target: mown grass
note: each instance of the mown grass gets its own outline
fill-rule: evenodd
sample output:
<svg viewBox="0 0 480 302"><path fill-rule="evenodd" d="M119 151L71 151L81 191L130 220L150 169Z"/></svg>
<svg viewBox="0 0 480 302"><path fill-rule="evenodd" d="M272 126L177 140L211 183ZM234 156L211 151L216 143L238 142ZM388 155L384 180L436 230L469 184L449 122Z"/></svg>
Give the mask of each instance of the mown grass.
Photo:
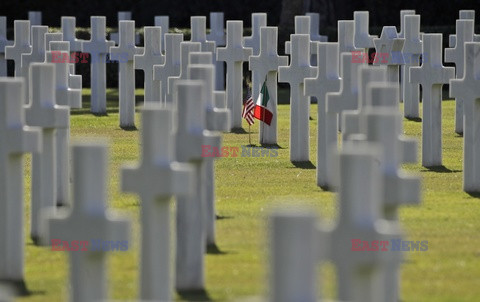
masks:
<svg viewBox="0 0 480 302"><path fill-rule="evenodd" d="M268 288L268 257L267 216L273 206L286 202L294 204L306 204L315 208L324 220L333 222L337 214L335 194L323 191L315 185L315 170L310 167L296 167L289 160L289 105L279 105L278 115L279 125L279 149L277 157L230 157L217 160L216 165L217 212L222 219L217 220L217 244L220 252L206 255L206 294L202 297L217 301L232 300L236 298L266 295ZM421 205L401 207L400 219L405 232L405 240L428 240L428 252L407 252L401 272L401 301L478 301L480 297L480 238L478 234L480 227L480 199L462 192L462 138L453 132L454 102L446 100L443 104L443 146L444 168L437 171L428 170L418 164L405 166L408 170L423 175L423 199ZM71 128L73 140L83 137L103 137L108 139L110 146L109 179L109 207L129 215L133 222L132 237L128 252L109 253L109 294L112 299L129 300L138 298L139 216L139 200L137 196L120 193L119 185L119 171L123 163L139 160L139 131L122 131L118 126L117 91L109 90L109 115L98 117L88 114L88 102L84 102L84 109L72 111ZM66 253L51 251L47 248L34 246L28 237L29 223L29 157L27 157L26 196L26 284L32 294L19 300L24 301L62 301L68 298L68 258ZM335 297L335 284L332 266L328 265L322 272L325 276L322 288L325 296L331 298ZM310 153L312 164L316 165L316 105L311 106L310 134L311 144ZM226 133L224 137L224 146L239 146L248 144L248 134ZM405 134L421 139L421 123L405 120ZM251 129L253 143L258 141L258 122ZM85 100L89 100L89 90L84 90ZM140 116L137 112L137 125L140 125ZM177 299L188 299L192 297L181 297L177 295ZM140 89L137 94L142 98Z"/></svg>

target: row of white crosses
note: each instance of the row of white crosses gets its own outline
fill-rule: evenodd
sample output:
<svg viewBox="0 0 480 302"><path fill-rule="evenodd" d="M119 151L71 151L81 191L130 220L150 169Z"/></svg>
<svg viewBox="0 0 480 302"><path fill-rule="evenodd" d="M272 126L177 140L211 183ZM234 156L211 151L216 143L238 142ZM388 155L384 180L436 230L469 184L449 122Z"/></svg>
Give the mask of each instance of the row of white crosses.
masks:
<svg viewBox="0 0 480 302"><path fill-rule="evenodd" d="M106 171L108 163L107 146L99 142L76 143L72 148L73 168L73 197L72 206L69 210L65 210L54 213L50 212L46 214L47 233L45 237L48 243L53 239L59 239L63 241L69 241L74 240L91 242L92 240L111 241L129 241L130 220L115 216L107 211L107 197L108 179ZM107 278L106 251L85 251L80 249L76 251L70 251L70 301L95 301L107 299Z"/></svg>
<svg viewBox="0 0 480 302"><path fill-rule="evenodd" d="M316 288L317 281L315 263L319 261L333 260L337 267L338 277L338 291L337 298L342 301L399 301L399 266L402 259L400 253L363 251L352 251L352 239L359 239L365 241L400 239L401 233L398 224L397 209L400 204L418 203L420 198L420 180L416 177L407 175L399 169L402 163L415 157L403 152L416 150L416 143L406 143L410 148L405 148L406 139L402 137L401 122L402 118L398 110L398 85L382 83L373 83L367 86L367 98L366 105L370 108L361 112L362 130L364 136L358 137L353 141L346 141L339 155L338 177L340 215L338 222L334 227L318 226L316 215L309 211L281 211L274 214L271 220L272 229L271 256L271 301L317 301L318 294Z"/></svg>
<svg viewBox="0 0 480 302"><path fill-rule="evenodd" d="M137 172L123 172L122 183L124 190L138 192L147 204L142 210L144 239L142 250L142 299L170 300L169 247L165 242L169 242L168 195L187 193L194 189L195 195L178 197L177 226L177 260L176 288L180 290L204 289L204 268L203 259L207 242L207 228L213 228L206 218L208 206L203 198L207 173L204 169L205 160L202 156L202 145L220 146L218 133L208 132L204 129L225 130L228 125L228 110L214 107L214 97L217 107L224 103L224 93L217 93L213 98L214 72L211 53L197 53L192 55L188 75L193 81L177 81L175 94L179 113L177 131L174 141L171 132L173 111L167 108L161 109L162 104L147 104L142 126L144 160ZM53 212L48 233L37 234L42 238L68 240L75 238L79 240L126 240L128 224L125 220L111 219L105 214L106 184L106 148L96 143L73 147L73 200L70 213ZM0 135L17 140L5 145L2 151L2 171L9 171L9 177L0 179L5 187L0 204L5 208L1 233L6 242L11 242L4 254L8 260L0 266L2 280L14 282L23 281L23 243L22 228L22 203L17 201L23 194L21 170L13 172L13 168L21 169L21 157L8 155L27 142L19 132L24 130L21 118L23 112L23 88L21 79L6 79L1 82L6 102L5 115L2 119L7 125ZM37 194L46 203L35 215L55 206L53 193L55 184L54 170L55 138L54 131L68 123L68 108L55 105L55 71L60 64L33 63L31 67L31 83L33 98L26 117L41 128L46 139L40 148L38 138L33 140L34 145L28 145L33 153L38 151L43 161L35 159L33 165L41 165L35 171L44 177L45 182L39 182L46 194ZM91 252L78 251L71 254L72 301L100 300L106 298L106 277L104 252L94 252L101 257L91 257ZM191 163L192 169L172 162L173 153L177 155L177 160ZM150 180L162 178L164 186ZM165 174L169 169L180 174ZM158 206L147 205L155 201ZM14 89L18 94L16 99Z"/></svg>
<svg viewBox="0 0 480 302"><path fill-rule="evenodd" d="M40 129L27 127L25 121L25 112L23 106L25 102L24 85L24 78L1 78L0 83L0 107L0 139L5 143L0 144L0 222L0 239L4 244L0 245L0 279L9 285L13 285L13 291L17 292L24 287L24 249L25 245L24 238L24 193L23 154L40 152L42 142Z"/></svg>
<svg viewBox="0 0 480 302"><path fill-rule="evenodd" d="M69 46L70 42L57 42L62 40L63 34L47 34L47 26L32 26L32 45L30 45L29 37L30 29L29 21L15 21L14 29L15 31L15 44L6 48L7 58L13 59L15 63L15 72L16 76L22 76L26 79L24 87L28 87L28 74L30 65L34 62L52 61L52 56L47 57L47 50L58 51L65 51L69 52ZM57 92L56 96L57 104L62 105L66 105L75 108L81 108L81 77L70 74L72 64L65 63L57 63L56 68L57 71L56 76L55 85ZM54 192L55 196L55 202L60 205L66 204L68 197L69 176L68 171L69 164L68 157L68 139L69 133L68 129L59 129L56 135L58 140L56 161L57 188ZM25 88L25 99L28 104L31 97L28 93L28 88ZM33 237L38 237L34 234L37 231L33 230ZM39 194L35 194L35 198L39 198Z"/></svg>
<svg viewBox="0 0 480 302"><path fill-rule="evenodd" d="M181 42L180 49L182 64L179 77L170 78L171 93L173 104L148 103L143 111L142 144L143 155L141 164L135 168L125 167L122 174L122 187L124 191L138 193L142 199L142 228L141 287L141 299L170 300L172 284L170 280L170 246L166 243L170 242L170 197L177 194L176 239L176 262L175 289L180 290L204 289L204 255L208 244L215 244L214 176L213 159L202 157L202 145L208 145L220 149L220 133L210 131L226 131L229 126L229 111L225 109L224 92L214 92L214 82L215 76L212 52L200 52L201 44L197 42ZM166 180L163 186L159 186L155 180L159 177ZM174 160L190 164L189 166L171 162ZM169 37L177 37L166 35L167 52ZM171 135L174 127L176 131L175 136Z"/></svg>
<svg viewBox="0 0 480 302"><path fill-rule="evenodd" d="M480 37L474 34L474 22L475 11L459 11L459 20L456 20L456 35L449 35L449 44L450 48L445 49L445 62L455 63L455 75L456 79L462 78L464 71L464 63L465 55L464 48L466 42L480 41L477 37ZM463 134L463 100L460 98L455 98L456 105L455 116L455 132L459 134Z"/></svg>
<svg viewBox="0 0 480 302"><path fill-rule="evenodd" d="M0 77L6 77L7 75L7 62L5 56L5 47L8 46L12 46L12 41L7 40L7 18L4 16L0 16Z"/></svg>
<svg viewBox="0 0 480 302"><path fill-rule="evenodd" d="M188 78L192 80L200 80L204 81L203 98L205 100L204 104L206 123L204 128L212 132L217 135L229 130L230 122L230 111L226 109L225 98L225 93L222 91L214 91L215 67L211 64L213 57L211 53L199 52L191 52L189 57ZM215 223L216 219L215 204L215 186L214 157L206 157L203 171L202 172L204 179L203 184L205 193L201 196L206 200L202 202L206 210L206 236L207 246L212 246L216 245L215 238ZM219 151L221 147L221 140L214 140L215 145L210 145L211 149L217 148Z"/></svg>
<svg viewBox="0 0 480 302"><path fill-rule="evenodd" d="M442 166L442 121L441 117L442 89L443 84L448 84L449 80L454 78L454 67L444 67L442 63L442 34L423 34L422 42L423 46L423 53L428 53L428 60L423 62L420 67L410 67L410 82L422 84L423 106L422 135L422 165L427 167Z"/></svg>
<svg viewBox="0 0 480 302"><path fill-rule="evenodd" d="M339 154L341 185L338 196L340 211L339 220L335 227L326 228L318 225L316 214L309 210L298 210L294 212L279 211L271 216L271 270L270 301L316 301L321 294L317 289L316 263L332 259L337 268L338 275L337 300L344 301L378 302L394 300L388 297L395 285L387 283L385 279L380 279L380 275L396 274L396 271L387 270L387 263L394 261L398 263L400 254L380 251L352 251L351 239L359 239L370 242L374 240L388 240L401 238L401 232L395 223L381 221L380 208L383 180L377 162L380 151L372 147L345 146ZM377 227L380 221L383 228Z"/></svg>
<svg viewBox="0 0 480 302"><path fill-rule="evenodd" d="M479 85L480 78L478 74L480 67L480 43L476 42L467 42L464 47L463 74L457 75L457 79L450 79L450 96L463 100L464 104L463 117L464 115L464 125L463 134L464 140L463 149L463 190L470 193L476 193L480 192L480 168L478 134L480 118L478 114L480 94ZM457 44L459 38L457 35Z"/></svg>

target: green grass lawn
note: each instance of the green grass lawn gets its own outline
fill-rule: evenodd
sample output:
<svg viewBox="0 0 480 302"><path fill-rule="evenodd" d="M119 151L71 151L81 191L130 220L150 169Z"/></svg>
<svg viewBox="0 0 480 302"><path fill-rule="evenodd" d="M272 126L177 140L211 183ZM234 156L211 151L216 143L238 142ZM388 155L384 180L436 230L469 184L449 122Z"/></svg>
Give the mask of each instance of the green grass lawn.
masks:
<svg viewBox="0 0 480 302"><path fill-rule="evenodd" d="M272 207L281 203L306 204L315 208L324 220L333 222L337 214L335 194L323 191L316 186L315 174L316 156L316 105L312 105L310 128L312 166L295 167L289 160L289 105L279 105L279 146L278 157L249 158L241 157L222 158L216 162L216 175L217 213L222 219L217 220L217 243L220 251L206 255L206 296L216 302L251 296L265 295L268 289L268 256L267 217ZM454 102L446 100L443 104L443 150L444 168L433 171L422 168L419 164L406 166L408 170L418 173L423 177L423 200L419 206L403 207L400 211L400 219L405 232L405 240L428 240L428 252L407 252L401 271L401 301L480 301L480 218L480 200L462 192L462 138L453 132ZM72 140L84 137L106 137L110 143L109 186L109 207L127 214L132 218L133 226L129 251L109 253L109 296L113 299L131 300L138 298L139 228L139 200L137 196L124 194L119 191L119 171L123 163L139 160L139 131L123 131L118 128L117 91L108 90L109 104L108 116L98 117L88 114L89 103L84 101L84 110L73 110L71 122ZM34 246L29 238L29 222L25 228L27 238L25 271L27 287L33 293L20 301L64 301L68 296L68 258L66 252L53 252L49 248ZM328 263L320 272L325 275L323 286L324 296L331 298L335 296L334 268ZM229 133L224 135L224 146L239 146L248 144L248 134L235 134ZM421 139L421 123L405 120L405 134ZM29 221L30 177L26 176L26 221ZM258 142L258 122L252 128L252 140ZM85 100L89 100L89 90L84 90ZM28 155L26 171L28 176L30 159ZM140 114L137 113L137 125L140 125ZM137 94L141 97L143 91L139 90ZM189 299L186 295L177 299Z"/></svg>

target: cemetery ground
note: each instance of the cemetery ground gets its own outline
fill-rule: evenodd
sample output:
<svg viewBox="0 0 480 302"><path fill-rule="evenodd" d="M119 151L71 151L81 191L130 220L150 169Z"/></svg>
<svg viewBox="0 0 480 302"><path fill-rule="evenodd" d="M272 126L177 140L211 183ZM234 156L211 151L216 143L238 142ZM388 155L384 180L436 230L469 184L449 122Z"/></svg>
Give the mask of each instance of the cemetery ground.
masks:
<svg viewBox="0 0 480 302"><path fill-rule="evenodd" d="M284 201L306 204L316 210L326 222L333 223L337 213L335 194L317 187L315 175L317 107L314 103L311 107L310 136L311 144L310 153L311 163L292 164L289 160L289 105L278 105L279 148L277 157L229 157L216 160L217 232L217 248L210 248L206 260L206 292L181 294L177 299L222 301L264 295L268 289L268 250L267 217L273 205L277 205ZM479 218L480 196L472 196L462 191L462 138L454 133L454 101L444 101L442 107L444 167L428 170L419 164L404 166L409 170L419 173L423 180L423 200L420 206L400 207L400 220L405 233L404 240L419 241L428 240L428 251L404 252L405 263L401 268L401 301L477 301L480 296L480 255ZM107 90L108 115L97 117L89 113L89 89L84 89L83 109L72 110L71 127L73 140L83 137L108 137L110 143L109 186L109 206L131 216L134 222L131 234L139 234L139 198L135 195L120 193L119 186L120 167L127 162L137 161L139 154L139 131L123 131L118 126L118 90ZM27 241L25 271L27 286L32 293L19 301L64 301L68 296L68 252L51 251L51 247L36 247L28 237L29 217L25 217ZM111 299L132 300L138 298L139 235L131 236L128 251L117 251L109 254L109 295ZM328 264L321 270L325 296L334 297L335 287L333 266ZM248 145L248 133L228 133L223 136L224 146L237 146ZM404 126L406 134L421 140L421 122L405 120ZM30 200L30 155L26 161L26 200ZM252 128L252 143L258 143L258 120ZM137 112L143 105L140 101L137 105L136 125L140 125L141 115ZM137 100L143 100L143 90L136 90ZM279 91L279 95L289 95L284 91ZM244 121L244 129L249 129ZM29 214L29 202L26 207Z"/></svg>

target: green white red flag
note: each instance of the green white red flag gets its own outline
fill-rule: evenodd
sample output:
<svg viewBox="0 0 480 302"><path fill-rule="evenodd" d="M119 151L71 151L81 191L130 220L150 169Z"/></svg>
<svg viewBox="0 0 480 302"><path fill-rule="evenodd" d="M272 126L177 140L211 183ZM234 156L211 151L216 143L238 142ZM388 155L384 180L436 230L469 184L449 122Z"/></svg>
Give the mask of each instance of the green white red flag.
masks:
<svg viewBox="0 0 480 302"><path fill-rule="evenodd" d="M269 110L267 108L268 101L270 100L268 89L266 85L266 80L265 80L262 86L260 93L256 102L256 105L254 111L254 117L259 120L262 121L268 125L270 125L273 117L273 113Z"/></svg>

